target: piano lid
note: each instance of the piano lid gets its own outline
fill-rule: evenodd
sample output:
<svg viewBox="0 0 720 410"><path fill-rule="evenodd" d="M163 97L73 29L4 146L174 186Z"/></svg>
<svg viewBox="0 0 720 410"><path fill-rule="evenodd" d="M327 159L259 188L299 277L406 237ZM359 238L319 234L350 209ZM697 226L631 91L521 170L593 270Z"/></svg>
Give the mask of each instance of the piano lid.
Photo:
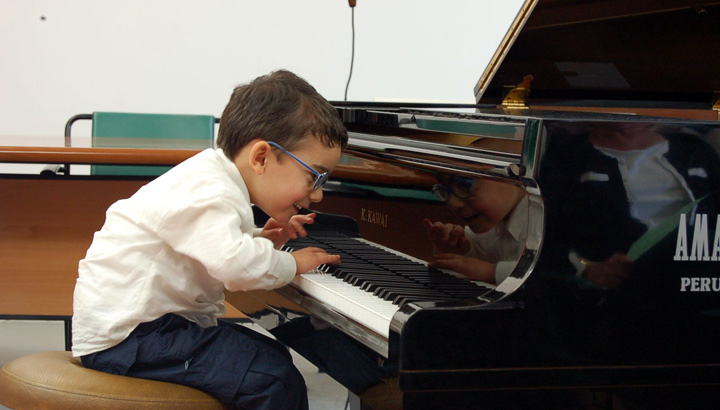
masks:
<svg viewBox="0 0 720 410"><path fill-rule="evenodd" d="M720 1L714 0L527 0L523 6L475 88L476 102L499 105L510 89L520 84L530 85L529 101L549 105L655 107L707 109L716 104L720 89L720 55L717 51L720 40ZM521 99L525 93L521 89L515 91L515 97Z"/></svg>

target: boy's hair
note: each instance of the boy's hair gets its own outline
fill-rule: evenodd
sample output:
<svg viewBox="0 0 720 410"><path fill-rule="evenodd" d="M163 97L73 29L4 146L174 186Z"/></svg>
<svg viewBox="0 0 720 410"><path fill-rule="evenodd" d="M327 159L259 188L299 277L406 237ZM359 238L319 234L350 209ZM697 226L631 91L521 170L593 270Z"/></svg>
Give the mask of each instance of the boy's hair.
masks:
<svg viewBox="0 0 720 410"><path fill-rule="evenodd" d="M312 135L317 137L328 147L340 146L343 150L347 144L347 131L338 114L337 110L326 100L305 80L286 70L280 70L257 78L249 83L235 88L220 120L217 144L230 159L234 159L246 144L256 139L273 141L290 151L300 147L304 137Z"/></svg>

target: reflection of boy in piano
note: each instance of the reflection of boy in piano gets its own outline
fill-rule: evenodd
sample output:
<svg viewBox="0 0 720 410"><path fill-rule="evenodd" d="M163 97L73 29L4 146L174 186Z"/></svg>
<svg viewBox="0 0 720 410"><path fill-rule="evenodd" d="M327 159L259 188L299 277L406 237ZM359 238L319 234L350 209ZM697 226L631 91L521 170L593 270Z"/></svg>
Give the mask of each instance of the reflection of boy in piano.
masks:
<svg viewBox="0 0 720 410"><path fill-rule="evenodd" d="M527 232L527 216L528 208L526 192L522 188L510 183L483 178L474 179L447 175L439 177L440 184L433 186L433 192L465 222L465 226L449 223L435 222L425 219L424 224L433 247L435 259L430 265L456 271L470 278L497 285L510 275L522 253Z"/></svg>
<svg viewBox="0 0 720 410"><path fill-rule="evenodd" d="M217 150L206 149L141 188L133 197L117 202L108 209L106 220L79 266L79 277L74 294L73 353L87 367L111 373L183 384L203 390L238 408L307 409L308 399L304 381L286 349L275 341L247 328L217 321L224 313L224 290L272 289L288 284L296 276L324 263L338 263L339 257L313 247L289 253L276 249L291 237L306 234L303 224L313 222L315 214L299 215L297 211L323 199L322 186L338 161L348 136L336 110L305 81L287 71L278 71L236 88L221 118ZM272 217L260 232L255 227L251 202Z"/></svg>

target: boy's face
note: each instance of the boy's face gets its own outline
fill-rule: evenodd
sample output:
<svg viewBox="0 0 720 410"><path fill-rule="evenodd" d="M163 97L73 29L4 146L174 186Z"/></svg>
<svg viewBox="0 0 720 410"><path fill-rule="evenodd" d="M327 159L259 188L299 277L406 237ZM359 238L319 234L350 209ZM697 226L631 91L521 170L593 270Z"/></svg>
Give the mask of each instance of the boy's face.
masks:
<svg viewBox="0 0 720 410"><path fill-rule="evenodd" d="M457 215L461 217L467 226L475 233L483 233L489 231L509 215L519 201L525 194L522 189L511 184L482 178L474 178L471 195L466 199L460 199L450 194L446 203Z"/></svg>
<svg viewBox="0 0 720 410"><path fill-rule="evenodd" d="M314 189L315 175L295 159L276 148L271 148L268 157L268 164L265 174L253 193L253 202L278 222L286 223L303 208L309 208L311 203L320 202L323 196L322 188ZM293 150L292 154L319 173L330 172L335 169L341 154L340 146L329 148L316 137L307 137L300 148Z"/></svg>

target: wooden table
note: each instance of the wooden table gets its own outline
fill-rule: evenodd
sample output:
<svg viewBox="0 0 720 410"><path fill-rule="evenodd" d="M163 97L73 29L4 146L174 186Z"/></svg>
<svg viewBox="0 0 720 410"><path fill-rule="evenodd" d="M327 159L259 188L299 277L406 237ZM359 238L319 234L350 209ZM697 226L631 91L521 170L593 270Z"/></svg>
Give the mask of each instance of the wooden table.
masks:
<svg viewBox="0 0 720 410"><path fill-rule="evenodd" d="M69 322L72 315L72 296L77 276L78 261L83 258L92 240L93 234L101 228L107 208L117 200L128 197L152 178L133 177L104 177L85 175L58 175L0 174L0 319L29 319L62 320L66 322L67 337L70 333ZM34 147L27 144L38 139L0 137L0 164L115 164L174 165L195 154L198 150L121 149L69 147ZM226 318L238 319L246 317L232 306L226 304L227 310Z"/></svg>

